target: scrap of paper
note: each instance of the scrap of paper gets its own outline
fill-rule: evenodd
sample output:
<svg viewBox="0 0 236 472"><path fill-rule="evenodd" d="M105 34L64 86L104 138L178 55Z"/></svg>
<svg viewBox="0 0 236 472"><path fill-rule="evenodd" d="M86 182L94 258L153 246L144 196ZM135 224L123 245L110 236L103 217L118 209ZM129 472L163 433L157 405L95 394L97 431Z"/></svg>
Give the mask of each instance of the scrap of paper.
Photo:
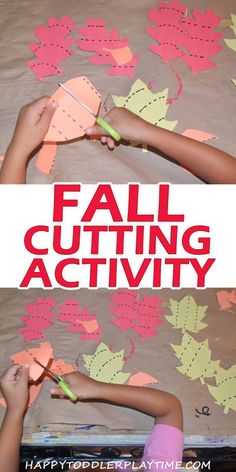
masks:
<svg viewBox="0 0 236 472"><path fill-rule="evenodd" d="M115 294L111 295L111 301L114 303L107 308L116 316L110 322L117 326L121 332L128 330L132 330L139 334L142 340L155 336L160 333L157 329L163 322L163 313L161 309L161 300L156 295L148 296L144 294L142 298L138 298L138 293L128 290L121 289Z"/></svg>
<svg viewBox="0 0 236 472"><path fill-rule="evenodd" d="M217 367L220 361L212 361L211 356L211 349L209 348L208 339L206 339L202 342L198 342L192 337L186 333L182 337L182 343L179 345L170 344L174 351L176 356L180 361L182 365L175 368L179 371L187 376L192 380L200 379L201 383L204 384L206 378L214 376Z"/></svg>
<svg viewBox="0 0 236 472"><path fill-rule="evenodd" d="M57 145L54 141L50 143L43 143L43 144L39 152L35 165L40 171L48 175L49 175L53 167L56 157Z"/></svg>
<svg viewBox="0 0 236 472"><path fill-rule="evenodd" d="M232 79L231 79L234 85L236 86L236 80Z"/></svg>
<svg viewBox="0 0 236 472"><path fill-rule="evenodd" d="M157 8L148 12L149 19L155 23L156 27L147 27L146 31L159 43L152 45L148 48L162 58L163 62L167 62L172 59L178 58L191 68L193 74L212 68L216 65L211 58L223 48L219 43L223 35L222 33L213 31L220 24L221 18L217 16L213 10L208 10L204 12L198 9L193 10L192 17L185 15L186 7L176 0L172 0L172 3L159 2Z"/></svg>
<svg viewBox="0 0 236 472"><path fill-rule="evenodd" d="M236 38L234 39L224 39L224 41L229 48L236 52ZM233 31L235 36L236 36L236 15L232 14L231 15L232 25L230 26Z"/></svg>
<svg viewBox="0 0 236 472"><path fill-rule="evenodd" d="M39 384L31 384L29 388L29 398L28 407L30 407L37 397L41 389L42 385L42 383L37 383ZM0 398L0 405L3 405L1 406L6 407L6 402L4 398Z"/></svg>
<svg viewBox="0 0 236 472"><path fill-rule="evenodd" d="M29 374L31 378L35 381L39 379L42 375L44 373L44 369L34 361L35 357L43 366L48 366L49 361L52 356L52 348L49 342L43 342L45 343L40 343L40 347L34 348L28 348L11 356L11 360L16 364L22 367L26 364L30 365L29 370Z"/></svg>
<svg viewBox="0 0 236 472"><path fill-rule="evenodd" d="M25 324L25 328L19 328L19 332L21 333L24 338L25 342L30 342L34 340L39 339L45 338L44 330L53 325L52 319L57 314L52 310L55 308L56 304L55 300L51 297L45 298L38 298L35 303L27 304L26 309L28 315L21 315L21 321Z"/></svg>
<svg viewBox="0 0 236 472"><path fill-rule="evenodd" d="M112 96L114 102L116 106L126 108L150 123L163 128L167 129L172 130L176 127L178 121L168 121L165 119L169 106L167 102L168 96L168 89L164 89L162 92L153 93L144 82L139 79L137 79L133 84L130 91L127 96Z"/></svg>
<svg viewBox="0 0 236 472"><path fill-rule="evenodd" d="M209 140L218 139L216 136L201 130L195 129L186 129L185 131L181 133L182 135L196 140L200 142L205 142Z"/></svg>
<svg viewBox="0 0 236 472"><path fill-rule="evenodd" d="M230 292L226 290L221 290L216 293L217 299L220 306L222 310L225 310L230 308L234 305L236 305L236 289L235 289Z"/></svg>
<svg viewBox="0 0 236 472"><path fill-rule="evenodd" d="M58 313L58 320L65 323L70 324L65 328L69 332L77 332L80 334L79 337L80 340L90 340L94 341L98 343L101 334L103 330L102 326L98 324L95 314L91 313L88 307L82 308L77 300L67 300L63 305L59 306Z"/></svg>
<svg viewBox="0 0 236 472"><path fill-rule="evenodd" d="M68 16L64 16L60 19L53 17L48 18L48 26L42 25L38 26L35 31L35 36L42 42L38 43L32 42L29 44L29 48L38 59L28 61L27 66L36 74L36 79L40 80L47 76L59 74L64 71L57 65L61 62L72 55L74 53L69 48L76 40L72 38L66 38L67 35L71 33L76 26Z"/></svg>
<svg viewBox="0 0 236 472"><path fill-rule="evenodd" d="M138 372L138 373L131 375L129 379L128 384L134 386L144 386L150 384L154 384L159 383L159 380L152 376L144 372Z"/></svg>
<svg viewBox="0 0 236 472"><path fill-rule="evenodd" d="M100 343L93 355L83 355L85 366L87 370L90 377L99 381L110 383L123 384L128 378L131 374L122 371L124 364L124 350L117 352L112 352L106 344Z"/></svg>
<svg viewBox="0 0 236 472"><path fill-rule="evenodd" d="M187 331L196 332L200 331L208 326L207 324L202 322L202 320L206 315L206 313L208 306L202 306L197 304L191 293L180 300L169 299L169 307L172 314L165 316L168 322L172 324L175 329L181 329L183 334Z"/></svg>
<svg viewBox="0 0 236 472"><path fill-rule="evenodd" d="M138 60L138 56L133 56L132 52L128 44L128 39L119 39L119 33L115 28L108 34L105 22L102 18L97 19L91 18L86 19L86 25L78 29L78 33L82 36L78 41L78 47L82 50L93 52L96 52L96 55L90 57L90 62L96 64L108 64L113 66L105 72L109 75L126 75L130 77L133 77Z"/></svg>
<svg viewBox="0 0 236 472"><path fill-rule="evenodd" d="M62 376L69 373L74 372L76 371L75 367L71 364L69 364L65 363L63 359L56 359L58 360L52 359L49 365L50 370L57 375ZM46 375L48 375L47 372Z"/></svg>
<svg viewBox="0 0 236 472"><path fill-rule="evenodd" d="M217 367L215 376L216 386L207 385L209 391L215 400L215 403L224 407L224 413L227 414L231 408L234 411L236 411L236 394L235 396L236 388L236 363L228 369L224 369L218 365Z"/></svg>

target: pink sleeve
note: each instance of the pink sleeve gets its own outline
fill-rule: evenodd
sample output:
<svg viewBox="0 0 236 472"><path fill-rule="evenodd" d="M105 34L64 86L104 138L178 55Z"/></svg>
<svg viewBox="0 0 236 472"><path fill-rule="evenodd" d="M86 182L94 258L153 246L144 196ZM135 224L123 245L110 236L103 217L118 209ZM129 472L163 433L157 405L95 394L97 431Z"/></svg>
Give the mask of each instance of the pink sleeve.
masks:
<svg viewBox="0 0 236 472"><path fill-rule="evenodd" d="M144 454L142 460L143 462L148 461L154 461L149 467L149 471L156 471L161 470L167 472L173 472L180 470L180 464L182 461L183 448L184 444L184 439L183 432L176 428L168 425L163 424L159 424L154 426L153 430L146 443L144 450Z"/></svg>

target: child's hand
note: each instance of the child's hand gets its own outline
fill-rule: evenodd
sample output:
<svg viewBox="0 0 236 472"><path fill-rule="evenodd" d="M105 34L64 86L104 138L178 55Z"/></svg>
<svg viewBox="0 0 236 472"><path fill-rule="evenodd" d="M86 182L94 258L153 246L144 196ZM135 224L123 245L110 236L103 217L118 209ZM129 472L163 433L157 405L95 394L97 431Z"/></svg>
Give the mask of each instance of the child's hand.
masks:
<svg viewBox="0 0 236 472"><path fill-rule="evenodd" d="M29 367L20 368L16 365L13 365L1 376L0 381L0 388L5 399L7 404L7 407L11 410L17 411L23 414L27 408L29 392Z"/></svg>
<svg viewBox="0 0 236 472"><path fill-rule="evenodd" d="M138 116L127 109L118 107L114 107L106 114L104 118L114 129L120 133L122 139L132 142L138 142L145 143L148 130L151 125L147 122ZM98 125L95 125L85 131L88 136L97 136L101 137L101 142L107 145L110 150L114 149L115 144L113 139L107 134L105 130Z"/></svg>
<svg viewBox="0 0 236 472"><path fill-rule="evenodd" d="M73 393L76 394L79 400L84 400L96 398L100 383L84 374L78 372L74 372L69 374L63 375L63 377L69 385L70 388ZM66 397L66 395L62 389L58 387L53 388L49 391L54 395L62 397Z"/></svg>
<svg viewBox="0 0 236 472"><path fill-rule="evenodd" d="M42 142L50 124L53 115L57 106L54 102L48 106L49 96L44 96L24 106L20 111L17 121L13 137L11 142L9 148L14 148L18 154L22 154L28 157L31 152Z"/></svg>

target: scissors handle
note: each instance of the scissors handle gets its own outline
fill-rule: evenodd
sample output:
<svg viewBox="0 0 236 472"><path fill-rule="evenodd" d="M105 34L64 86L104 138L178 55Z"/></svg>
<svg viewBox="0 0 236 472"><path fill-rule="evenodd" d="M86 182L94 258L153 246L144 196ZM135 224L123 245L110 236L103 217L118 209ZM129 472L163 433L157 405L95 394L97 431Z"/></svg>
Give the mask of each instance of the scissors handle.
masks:
<svg viewBox="0 0 236 472"><path fill-rule="evenodd" d="M70 389L68 383L62 378L64 377L58 376L58 384L59 386L69 398L73 401L79 400L78 399L78 398Z"/></svg>
<svg viewBox="0 0 236 472"><path fill-rule="evenodd" d="M96 123L104 129L115 141L119 142L121 139L121 135L113 128L102 118L101 117L97 117L96 119Z"/></svg>

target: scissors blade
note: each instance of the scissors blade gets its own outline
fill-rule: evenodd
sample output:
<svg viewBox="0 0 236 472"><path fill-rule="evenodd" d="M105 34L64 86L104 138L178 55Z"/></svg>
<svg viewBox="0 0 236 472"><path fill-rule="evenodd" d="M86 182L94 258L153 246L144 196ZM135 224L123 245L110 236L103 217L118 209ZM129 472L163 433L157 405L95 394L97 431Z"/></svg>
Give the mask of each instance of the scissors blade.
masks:
<svg viewBox="0 0 236 472"><path fill-rule="evenodd" d="M48 372L57 382L59 381L58 377L47 367L42 364L35 358L34 357L34 362L35 362Z"/></svg>
<svg viewBox="0 0 236 472"><path fill-rule="evenodd" d="M96 115L85 103L70 90L63 84L61 83L57 84L64 89L62 90L64 90L79 103L91 114L96 118Z"/></svg>

